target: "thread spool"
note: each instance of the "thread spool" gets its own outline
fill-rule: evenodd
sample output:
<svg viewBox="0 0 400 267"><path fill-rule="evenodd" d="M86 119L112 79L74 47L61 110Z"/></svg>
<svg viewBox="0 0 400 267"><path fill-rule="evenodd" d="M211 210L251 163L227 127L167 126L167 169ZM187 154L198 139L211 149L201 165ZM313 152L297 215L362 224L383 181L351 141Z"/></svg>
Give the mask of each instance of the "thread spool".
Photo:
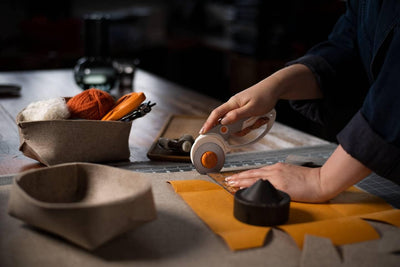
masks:
<svg viewBox="0 0 400 267"><path fill-rule="evenodd" d="M113 97L108 93L104 91L95 88L91 88L71 98L67 103L69 109L71 113L71 118L77 118L91 120L99 120L113 108L115 101Z"/></svg>
<svg viewBox="0 0 400 267"><path fill-rule="evenodd" d="M163 137L159 138L158 142L161 147L167 150L184 153L189 153L194 141L193 137L190 135L186 134L177 139L171 139L165 138Z"/></svg>

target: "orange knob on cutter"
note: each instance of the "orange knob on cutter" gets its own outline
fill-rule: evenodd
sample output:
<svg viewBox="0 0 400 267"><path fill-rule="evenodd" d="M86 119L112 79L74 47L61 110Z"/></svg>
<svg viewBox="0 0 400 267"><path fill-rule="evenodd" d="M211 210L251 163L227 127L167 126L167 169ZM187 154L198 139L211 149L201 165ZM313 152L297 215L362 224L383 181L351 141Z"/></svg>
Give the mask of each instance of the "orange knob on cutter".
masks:
<svg viewBox="0 0 400 267"><path fill-rule="evenodd" d="M216 166L218 162L218 158L217 154L211 151L206 151L201 157L201 163L204 167L208 169L212 169Z"/></svg>
<svg viewBox="0 0 400 267"><path fill-rule="evenodd" d="M228 127L227 126L223 126L220 128L220 131L222 134L226 134L228 131Z"/></svg>
<svg viewBox="0 0 400 267"><path fill-rule="evenodd" d="M196 170L201 174L213 173L218 172L224 167L226 154L233 149L253 144L263 138L271 128L275 120L276 112L274 109L269 112L260 116L240 119L235 123L228 125L224 125L218 124L206 133L198 136L191 148L190 158ZM233 134L240 132L244 135L254 129L258 128L263 125L266 125L264 131L261 130L256 137L246 143L235 144L231 144L229 138Z"/></svg>

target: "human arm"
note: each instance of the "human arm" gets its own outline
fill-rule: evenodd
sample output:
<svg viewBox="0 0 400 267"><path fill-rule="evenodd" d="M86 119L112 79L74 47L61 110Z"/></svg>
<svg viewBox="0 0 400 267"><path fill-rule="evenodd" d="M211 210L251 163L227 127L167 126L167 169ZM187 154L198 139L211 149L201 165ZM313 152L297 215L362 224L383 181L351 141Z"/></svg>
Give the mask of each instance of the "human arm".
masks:
<svg viewBox="0 0 400 267"><path fill-rule="evenodd" d="M321 98L322 94L314 77L309 68L301 64L294 64L278 71L256 84L243 91L240 92L232 97L225 103L213 110L200 131L200 133L205 133L218 123L219 118L222 124L231 124L239 119L252 116L265 114L271 110L279 99L310 99Z"/></svg>
<svg viewBox="0 0 400 267"><path fill-rule="evenodd" d="M326 201L334 197L341 192L364 178L372 172L356 159L352 157L339 145L324 165L319 168L310 168L283 163L279 163L261 168L245 171L226 178L226 182L231 186L238 187L248 187L260 179L269 180L276 188L289 194L294 201L318 203Z"/></svg>
<svg viewBox="0 0 400 267"><path fill-rule="evenodd" d="M228 178L232 181L241 178L237 186L247 186L252 183L250 179L270 179L268 175L272 171L276 172L272 177L279 188L288 190L294 200L313 202L325 201L366 176L372 170L380 175L400 184L400 124L398 119L400 115L400 107L398 103L400 96L399 85L400 77L394 70L399 69L400 63L399 57L400 33L398 26L400 8L398 3L394 8L393 3L382 6L381 12L385 11L385 16L381 15L376 17L388 19L378 21L376 25L370 22L363 12L359 12L361 8L372 10L378 10L365 5L364 1L348 1L348 9L345 15L338 22L328 41L320 44L315 47L304 57L290 64L305 64L314 75L316 81L325 99L323 105L315 105L317 112L313 113L321 116L309 116L321 118L317 121L331 128L336 132L341 131L337 137L340 144L338 148L324 166L319 169L313 169L283 164L278 164L247 172ZM381 44L372 47L369 37L375 36L374 44ZM217 113L221 117L228 112ZM371 51L375 57L370 59ZM366 22L358 25L357 21ZM306 107L307 112L313 109ZM377 4L377 0L370 3ZM334 128L331 124L338 124Z"/></svg>

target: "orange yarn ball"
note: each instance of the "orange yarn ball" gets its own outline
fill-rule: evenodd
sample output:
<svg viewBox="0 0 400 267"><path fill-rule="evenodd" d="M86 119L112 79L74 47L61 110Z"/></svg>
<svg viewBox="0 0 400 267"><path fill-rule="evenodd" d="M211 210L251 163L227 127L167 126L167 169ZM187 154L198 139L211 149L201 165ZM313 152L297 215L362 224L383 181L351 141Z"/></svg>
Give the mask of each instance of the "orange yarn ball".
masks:
<svg viewBox="0 0 400 267"><path fill-rule="evenodd" d="M104 91L95 88L91 88L71 98L67 103L69 109L71 113L71 117L92 120L99 120L113 108L115 101L113 97L108 93Z"/></svg>

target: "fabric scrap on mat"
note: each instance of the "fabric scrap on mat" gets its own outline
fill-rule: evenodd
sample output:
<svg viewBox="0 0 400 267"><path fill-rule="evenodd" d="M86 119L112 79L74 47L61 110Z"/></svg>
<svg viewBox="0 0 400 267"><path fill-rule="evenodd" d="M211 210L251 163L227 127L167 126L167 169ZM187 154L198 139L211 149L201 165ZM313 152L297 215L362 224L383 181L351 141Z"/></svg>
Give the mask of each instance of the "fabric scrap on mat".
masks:
<svg viewBox="0 0 400 267"><path fill-rule="evenodd" d="M400 227L400 210L394 209L380 198L356 188L352 187L327 203L317 204L291 202L289 220L285 225L276 226L289 234L301 249L306 234L322 237L329 238L335 246L376 239L380 237L374 228L363 219L371 219L386 222ZM215 183L201 180L178 180L169 182L173 188L192 209L213 231L224 239L230 249L237 250L253 248L263 246L267 235L272 227L265 227L249 225L236 220L233 213L234 196Z"/></svg>
<svg viewBox="0 0 400 267"><path fill-rule="evenodd" d="M232 250L237 250L263 246L266 237L271 228L267 227L251 226L236 220L233 215L233 199L231 195L221 187L213 183L200 180L169 181L175 190L186 202L199 217L217 234L222 237Z"/></svg>

